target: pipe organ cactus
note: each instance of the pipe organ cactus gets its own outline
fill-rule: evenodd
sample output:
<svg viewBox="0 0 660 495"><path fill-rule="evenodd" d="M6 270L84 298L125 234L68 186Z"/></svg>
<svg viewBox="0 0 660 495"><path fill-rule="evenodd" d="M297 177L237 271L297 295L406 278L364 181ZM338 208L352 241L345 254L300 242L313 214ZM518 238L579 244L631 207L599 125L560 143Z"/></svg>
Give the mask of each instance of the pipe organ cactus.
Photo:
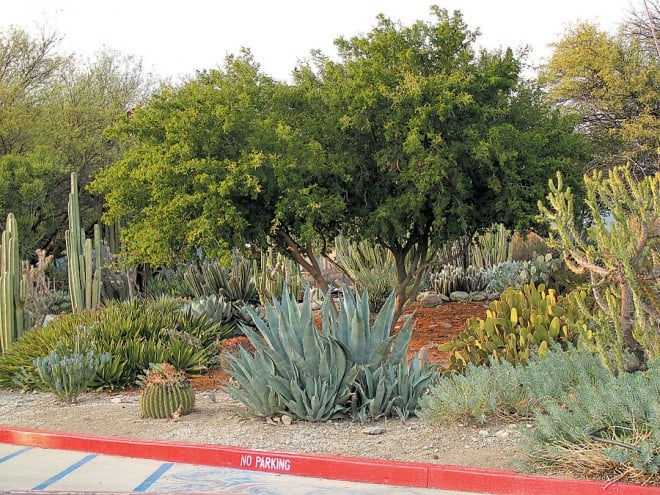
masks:
<svg viewBox="0 0 660 495"><path fill-rule="evenodd" d="M139 400L141 415L145 418L167 418L178 419L179 416L189 414L193 410L195 403L195 397L194 390L184 372L177 369L169 363L152 364L143 381L143 389Z"/></svg>
<svg viewBox="0 0 660 495"><path fill-rule="evenodd" d="M94 240L86 238L84 230L81 226L78 197L77 173L71 173L71 191L69 195L68 211L69 219L69 228L66 232L66 245L68 262L69 288L73 312L78 312L84 309L91 309L100 305L101 287L101 239L100 228L97 223L94 227Z"/></svg>
<svg viewBox="0 0 660 495"><path fill-rule="evenodd" d="M0 252L0 353L6 352L17 338L24 333L28 326L24 309L26 291L25 282L22 278L19 255L18 232L17 223L13 213L9 213L2 236Z"/></svg>

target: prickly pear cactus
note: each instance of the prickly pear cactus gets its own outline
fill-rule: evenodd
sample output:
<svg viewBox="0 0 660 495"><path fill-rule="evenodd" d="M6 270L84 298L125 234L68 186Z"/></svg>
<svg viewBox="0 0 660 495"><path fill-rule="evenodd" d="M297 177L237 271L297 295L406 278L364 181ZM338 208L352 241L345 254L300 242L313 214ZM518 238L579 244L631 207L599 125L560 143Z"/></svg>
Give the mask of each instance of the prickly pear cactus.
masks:
<svg viewBox="0 0 660 495"><path fill-rule="evenodd" d="M195 395L192 386L184 373L168 363L151 365L143 380L143 388L140 398L140 410L143 418L168 418L177 419L182 415L188 414L193 410L195 403Z"/></svg>

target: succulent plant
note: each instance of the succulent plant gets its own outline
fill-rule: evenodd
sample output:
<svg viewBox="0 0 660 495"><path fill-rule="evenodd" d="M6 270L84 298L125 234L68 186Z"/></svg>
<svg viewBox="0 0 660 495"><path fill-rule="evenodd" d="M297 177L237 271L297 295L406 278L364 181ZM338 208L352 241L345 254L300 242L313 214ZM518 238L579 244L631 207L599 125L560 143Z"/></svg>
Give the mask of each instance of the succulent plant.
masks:
<svg viewBox="0 0 660 495"><path fill-rule="evenodd" d="M392 334L395 300L392 293L376 318L371 320L367 291L361 299L347 289L340 298L339 312L334 307L330 298L326 298L322 310L322 331L315 326L309 288L301 305L285 291L281 302L276 300L266 306L266 319L262 320L253 309L249 309L259 333L249 328L243 330L255 349L253 354L240 347L237 354L226 354L227 372L233 380L227 388L231 395L248 407L253 414L264 417L285 413L305 421L322 421L337 417L349 416L362 420L395 414L404 417L415 410L417 398L423 393L431 379L432 372L425 362L415 361L410 367L405 359L412 332L411 319L406 320L397 334Z"/></svg>
<svg viewBox="0 0 660 495"><path fill-rule="evenodd" d="M97 223L94 227L94 240L85 238L85 232L81 225L78 201L78 192L77 175L74 171L71 175L71 191L69 195L68 211L69 219L69 228L65 234L67 257L67 264L69 279L69 289L73 311L77 312L87 309L91 309L99 306L101 301L101 238L100 227Z"/></svg>
<svg viewBox="0 0 660 495"><path fill-rule="evenodd" d="M556 342L560 344L577 343L579 336L579 330L574 322L578 320L579 310L576 304L571 304L568 298L558 295L554 289L547 289L542 284L538 286L530 283L521 290L510 288L503 292L499 301L492 301L486 319L474 318L467 321L465 330L449 343L439 346L440 350L450 352L450 370L464 370L470 362L475 365L486 364L492 359L502 359L515 364L525 364L532 353L536 352L542 357L547 351L550 345Z"/></svg>
<svg viewBox="0 0 660 495"><path fill-rule="evenodd" d="M24 309L26 294L25 282L22 278L19 256L18 234L17 223L13 214L9 212L0 243L0 354L8 351L18 337L24 333L29 327Z"/></svg>
<svg viewBox="0 0 660 495"><path fill-rule="evenodd" d="M142 380L143 386L139 401L142 418L171 418L175 419L179 416L191 413L195 404L195 396L193 388L184 372L167 363L151 364Z"/></svg>

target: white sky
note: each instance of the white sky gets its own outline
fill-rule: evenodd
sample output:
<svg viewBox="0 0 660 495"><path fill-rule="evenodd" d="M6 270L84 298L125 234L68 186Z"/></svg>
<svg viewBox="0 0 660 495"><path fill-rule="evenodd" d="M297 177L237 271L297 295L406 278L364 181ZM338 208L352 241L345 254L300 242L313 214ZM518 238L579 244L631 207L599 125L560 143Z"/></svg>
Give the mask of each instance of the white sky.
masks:
<svg viewBox="0 0 660 495"><path fill-rule="evenodd" d="M630 11L631 5L643 7L643 0L308 0L129 0L3 0L0 10L0 30L14 24L33 32L41 25L65 37L59 47L66 51L89 57L104 46L141 59L146 70L164 77L175 78L194 75L196 70L210 69L222 64L227 53L238 53L241 46L250 48L264 72L278 79L287 79L299 59L307 57L311 49L319 49L327 55L335 55L333 42L337 37L368 33L375 25L378 12L407 26L418 19L430 20L430 5L436 4L451 11L460 10L469 29L482 31L476 44L489 48L510 47L515 49L526 43L533 48L531 61L545 60L551 52L547 45L556 40L570 24L580 20L597 22L603 30L613 32Z"/></svg>

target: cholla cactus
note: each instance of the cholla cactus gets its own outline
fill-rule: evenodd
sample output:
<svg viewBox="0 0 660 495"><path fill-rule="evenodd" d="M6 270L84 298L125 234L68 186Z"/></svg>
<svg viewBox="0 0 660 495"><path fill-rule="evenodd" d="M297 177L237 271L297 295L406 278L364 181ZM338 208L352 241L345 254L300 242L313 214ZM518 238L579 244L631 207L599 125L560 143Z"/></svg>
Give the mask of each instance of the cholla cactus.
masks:
<svg viewBox="0 0 660 495"><path fill-rule="evenodd" d="M149 418L168 418L177 419L182 415L189 414L193 410L195 403L195 396L193 388L184 372L167 363L152 364L143 379L143 389L140 398L140 409L142 417Z"/></svg>

